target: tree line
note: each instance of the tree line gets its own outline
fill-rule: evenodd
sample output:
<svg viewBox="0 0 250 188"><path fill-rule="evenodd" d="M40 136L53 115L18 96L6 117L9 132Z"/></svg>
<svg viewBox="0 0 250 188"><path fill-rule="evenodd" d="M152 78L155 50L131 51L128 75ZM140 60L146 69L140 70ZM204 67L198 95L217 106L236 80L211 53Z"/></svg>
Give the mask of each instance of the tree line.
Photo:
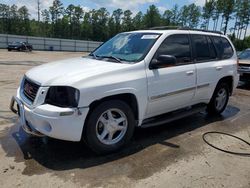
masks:
<svg viewBox="0 0 250 188"><path fill-rule="evenodd" d="M37 0L38 19L30 19L30 13L26 6L18 7L14 4L10 6L5 4L0 4L0 33L49 37L77 39L101 41L105 41L109 38L120 32L149 28L157 26L178 26L194 28L207 29L217 31L221 31L225 34L229 33L232 40L242 44L241 39L246 37L250 21L250 0L207 0L203 7L198 6L194 3L180 7L176 5L171 9L166 10L161 14L158 8L154 5L149 6L145 13L139 12L135 15L129 10L123 10L119 8L110 13L106 8L94 9L86 11L79 5L78 6L71 4L65 8L60 0L54 0L52 5L48 9L40 10L40 1Z"/></svg>

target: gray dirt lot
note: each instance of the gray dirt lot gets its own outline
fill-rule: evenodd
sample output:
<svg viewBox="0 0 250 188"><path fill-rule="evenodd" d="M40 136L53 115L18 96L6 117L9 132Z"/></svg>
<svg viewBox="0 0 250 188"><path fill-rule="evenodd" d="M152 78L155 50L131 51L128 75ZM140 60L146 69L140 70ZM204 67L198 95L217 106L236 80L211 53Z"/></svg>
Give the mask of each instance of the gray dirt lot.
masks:
<svg viewBox="0 0 250 188"><path fill-rule="evenodd" d="M236 135L250 142L250 92L248 86L242 85L230 99L230 103L223 115L219 117L208 117L204 112L159 127L136 130L132 142L123 150L117 153L106 156L97 156L82 143L74 143L45 138L30 137L20 128L15 115L10 112L8 107L11 96L15 93L22 75L29 69L35 66L49 61L79 56L83 53L55 52L34 52L30 53L20 52L8 52L0 49L0 157L0 187L172 187L230 187L234 188L241 187L250 188L250 156L240 156L228 154L214 149L203 142L202 135L209 131L219 131ZM217 135L208 135L207 139L217 146L231 151L246 152L250 153L250 146L227 136Z"/></svg>

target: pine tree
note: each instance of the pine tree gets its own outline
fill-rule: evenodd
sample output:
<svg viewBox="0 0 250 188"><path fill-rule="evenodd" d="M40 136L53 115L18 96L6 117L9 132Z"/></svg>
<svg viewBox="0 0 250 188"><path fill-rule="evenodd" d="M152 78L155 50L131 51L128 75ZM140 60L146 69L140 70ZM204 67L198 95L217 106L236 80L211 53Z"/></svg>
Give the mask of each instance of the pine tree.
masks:
<svg viewBox="0 0 250 188"><path fill-rule="evenodd" d="M146 28L152 28L150 27L160 26L161 24L161 16L158 9L155 5L151 5L151 7L150 5L145 15L144 16L144 24Z"/></svg>

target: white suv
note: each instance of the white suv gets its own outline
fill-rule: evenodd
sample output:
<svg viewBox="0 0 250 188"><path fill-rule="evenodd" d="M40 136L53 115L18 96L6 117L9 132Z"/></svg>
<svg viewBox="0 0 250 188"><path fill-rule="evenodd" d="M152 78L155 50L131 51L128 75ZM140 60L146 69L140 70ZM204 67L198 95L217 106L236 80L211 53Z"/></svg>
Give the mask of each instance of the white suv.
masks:
<svg viewBox="0 0 250 188"><path fill-rule="evenodd" d="M94 151L100 153L112 152L120 148L131 139L135 127L148 127L166 123L200 111L206 109L209 114L221 114L227 105L229 97L237 85L239 78L237 71L237 58L235 50L229 39L225 36L217 33L201 31L178 29L180 30L148 30L129 32L119 34L103 44L88 56L45 64L34 68L26 73L17 92L17 96L11 100L11 110L19 115L21 124L25 131L31 134L41 136L45 135L54 138L71 141L79 141L83 138Z"/></svg>

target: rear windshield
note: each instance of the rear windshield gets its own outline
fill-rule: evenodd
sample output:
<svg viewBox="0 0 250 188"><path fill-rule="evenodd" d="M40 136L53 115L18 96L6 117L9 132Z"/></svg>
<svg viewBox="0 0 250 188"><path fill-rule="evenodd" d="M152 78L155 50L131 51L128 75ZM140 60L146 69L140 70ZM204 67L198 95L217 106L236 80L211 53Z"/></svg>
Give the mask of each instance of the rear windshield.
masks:
<svg viewBox="0 0 250 188"><path fill-rule="evenodd" d="M227 59L232 57L234 53L233 49L231 45L227 39L223 37L212 36L213 41L217 51L217 53L220 59Z"/></svg>

